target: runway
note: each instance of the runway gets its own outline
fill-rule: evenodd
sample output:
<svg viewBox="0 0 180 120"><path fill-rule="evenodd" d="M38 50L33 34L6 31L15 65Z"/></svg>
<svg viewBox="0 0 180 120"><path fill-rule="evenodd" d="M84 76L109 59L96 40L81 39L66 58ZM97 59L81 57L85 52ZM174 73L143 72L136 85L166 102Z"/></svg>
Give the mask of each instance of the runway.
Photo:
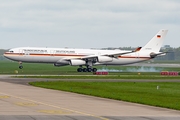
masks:
<svg viewBox="0 0 180 120"><path fill-rule="evenodd" d="M116 120L173 120L180 120L180 111L144 105L114 100L95 97L67 92L60 91L40 88L28 85L28 81L36 81L40 79L31 79L21 78L23 79L15 78L9 78L5 76L0 76L0 120L59 120Z"/></svg>

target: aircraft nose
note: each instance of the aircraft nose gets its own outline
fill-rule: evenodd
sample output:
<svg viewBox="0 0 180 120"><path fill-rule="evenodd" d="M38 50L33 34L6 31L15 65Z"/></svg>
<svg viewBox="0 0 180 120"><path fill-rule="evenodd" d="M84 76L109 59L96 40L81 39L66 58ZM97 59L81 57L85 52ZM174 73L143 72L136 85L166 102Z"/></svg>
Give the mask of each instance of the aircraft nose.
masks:
<svg viewBox="0 0 180 120"><path fill-rule="evenodd" d="M5 57L7 57L7 52L6 52L2 55Z"/></svg>
<svg viewBox="0 0 180 120"><path fill-rule="evenodd" d="M6 52L2 55L6 58L9 58L9 52Z"/></svg>

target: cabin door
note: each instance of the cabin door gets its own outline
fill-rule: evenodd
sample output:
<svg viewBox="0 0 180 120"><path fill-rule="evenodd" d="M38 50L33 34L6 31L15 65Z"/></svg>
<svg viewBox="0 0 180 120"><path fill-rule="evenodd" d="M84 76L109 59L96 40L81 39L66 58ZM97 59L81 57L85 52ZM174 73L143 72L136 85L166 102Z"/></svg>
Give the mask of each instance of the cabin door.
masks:
<svg viewBox="0 0 180 120"><path fill-rule="evenodd" d="M54 56L54 52L55 54L54 50L51 50L50 52L50 56Z"/></svg>
<svg viewBox="0 0 180 120"><path fill-rule="evenodd" d="M139 59L139 52L134 53L136 54L136 58Z"/></svg>
<svg viewBox="0 0 180 120"><path fill-rule="evenodd" d="M50 62L56 62L54 60L55 56L53 55L55 55L55 51L54 50L50 50L50 57L49 58Z"/></svg>
<svg viewBox="0 0 180 120"><path fill-rule="evenodd" d="M19 52L19 56L24 56L24 54L23 49L20 49Z"/></svg>

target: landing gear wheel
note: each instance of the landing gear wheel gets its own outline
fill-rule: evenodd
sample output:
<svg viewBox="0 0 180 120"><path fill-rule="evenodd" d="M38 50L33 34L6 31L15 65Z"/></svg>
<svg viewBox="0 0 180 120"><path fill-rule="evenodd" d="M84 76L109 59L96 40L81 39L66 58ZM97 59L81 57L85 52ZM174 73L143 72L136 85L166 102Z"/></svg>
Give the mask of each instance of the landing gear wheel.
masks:
<svg viewBox="0 0 180 120"><path fill-rule="evenodd" d="M88 73L89 72L92 72L92 68L87 68Z"/></svg>
<svg viewBox="0 0 180 120"><path fill-rule="evenodd" d="M78 72L82 72L84 70L82 68L78 68L77 71Z"/></svg>
<svg viewBox="0 0 180 120"><path fill-rule="evenodd" d="M93 68L92 71L95 72L98 70L95 68Z"/></svg>
<svg viewBox="0 0 180 120"><path fill-rule="evenodd" d="M19 66L19 69L22 69L23 67L24 66Z"/></svg>
<svg viewBox="0 0 180 120"><path fill-rule="evenodd" d="M22 63L23 62L19 61L19 69L22 69L23 68Z"/></svg>
<svg viewBox="0 0 180 120"><path fill-rule="evenodd" d="M87 72L87 69L85 68L83 68L83 72Z"/></svg>

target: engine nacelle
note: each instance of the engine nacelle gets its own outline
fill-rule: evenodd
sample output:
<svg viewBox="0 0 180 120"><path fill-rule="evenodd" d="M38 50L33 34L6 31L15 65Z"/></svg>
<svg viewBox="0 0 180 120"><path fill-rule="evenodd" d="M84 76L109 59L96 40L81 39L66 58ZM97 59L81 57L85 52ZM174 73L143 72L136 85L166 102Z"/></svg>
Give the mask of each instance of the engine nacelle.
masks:
<svg viewBox="0 0 180 120"><path fill-rule="evenodd" d="M69 65L70 64L66 64L54 63L54 66L57 67Z"/></svg>
<svg viewBox="0 0 180 120"><path fill-rule="evenodd" d="M56 64L69 64L69 61L67 60L61 59L57 61Z"/></svg>
<svg viewBox="0 0 180 120"><path fill-rule="evenodd" d="M70 60L70 65L73 66L85 65L86 63L86 61L77 59L72 59L74 60Z"/></svg>
<svg viewBox="0 0 180 120"><path fill-rule="evenodd" d="M112 57L104 56L98 56L98 62L101 63L112 62L113 60L113 58Z"/></svg>

